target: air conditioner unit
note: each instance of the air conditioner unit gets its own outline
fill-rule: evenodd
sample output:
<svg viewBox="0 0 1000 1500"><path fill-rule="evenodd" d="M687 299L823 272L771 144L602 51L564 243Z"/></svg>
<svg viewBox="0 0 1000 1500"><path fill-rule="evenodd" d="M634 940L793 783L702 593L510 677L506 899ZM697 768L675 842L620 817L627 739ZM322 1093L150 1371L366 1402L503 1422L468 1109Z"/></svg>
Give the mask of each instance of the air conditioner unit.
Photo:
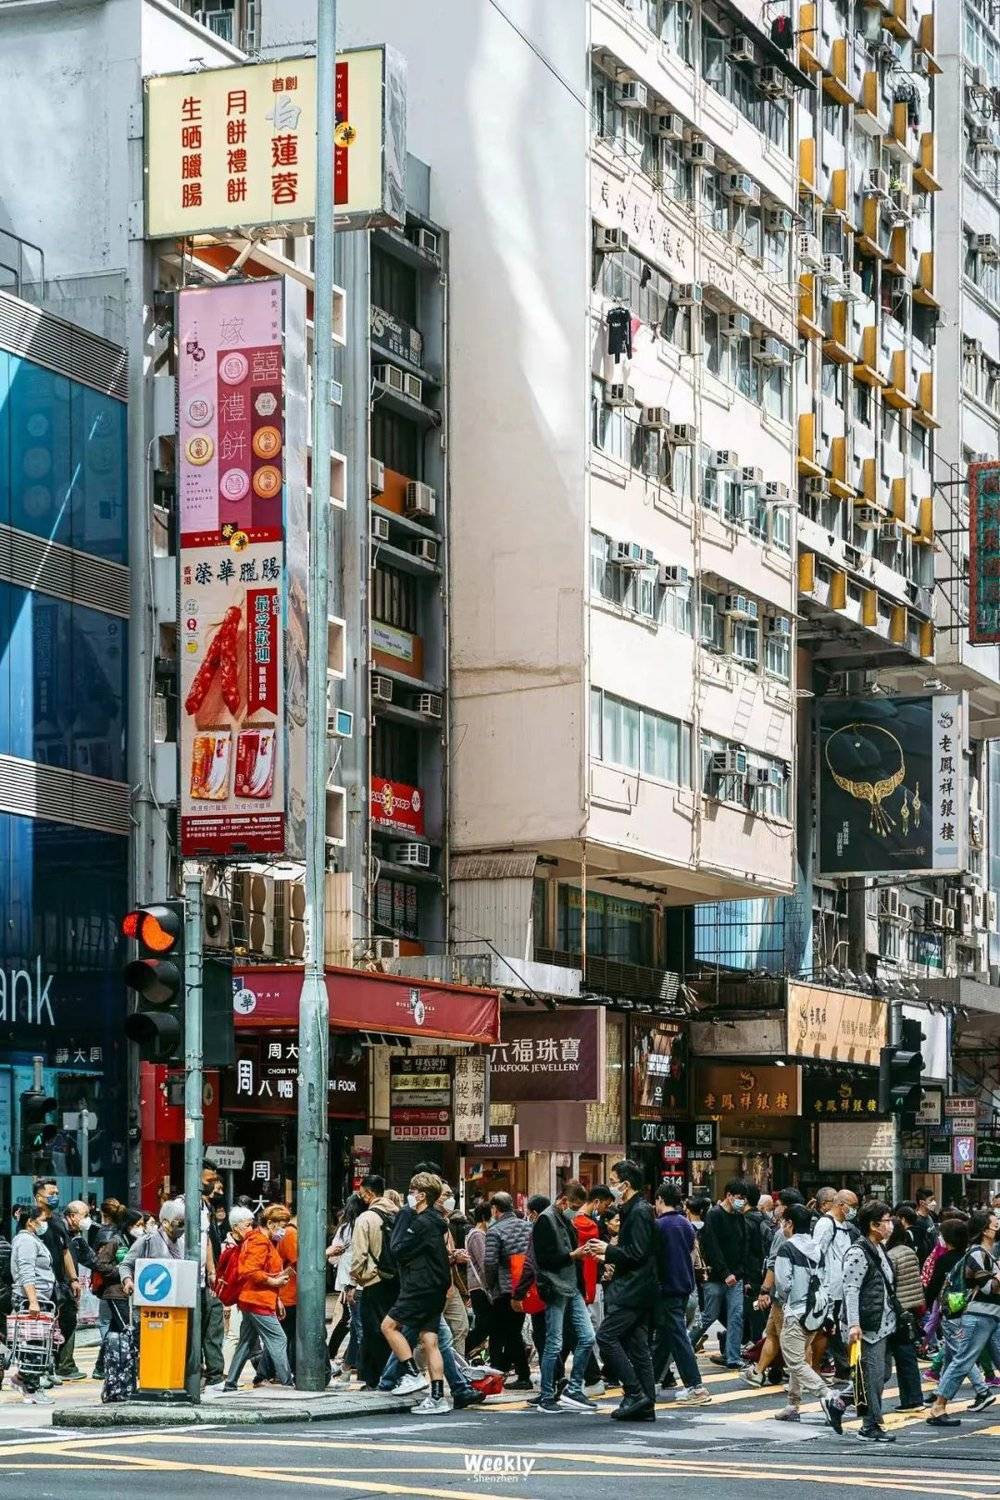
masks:
<svg viewBox="0 0 1000 1500"><path fill-rule="evenodd" d="M400 957L400 943L398 939L383 937L373 937L371 944L372 957L377 962L383 962L395 960Z"/></svg>
<svg viewBox="0 0 1000 1500"><path fill-rule="evenodd" d="M998 900L996 891L987 891L985 903L985 924L989 931L996 932L998 927Z"/></svg>
<svg viewBox="0 0 1000 1500"><path fill-rule="evenodd" d="M941 898L932 898L929 904L930 913L929 922L931 926L939 928L944 925L944 904Z"/></svg>
<svg viewBox="0 0 1000 1500"><path fill-rule="evenodd" d="M792 632L791 620L788 616L779 615L766 617L765 628L768 634L785 637L789 637Z"/></svg>
<svg viewBox="0 0 1000 1500"><path fill-rule="evenodd" d="M748 763L747 751L741 747L731 745L720 751L713 752L711 756L710 769L716 776L732 776L745 777L747 773Z"/></svg>
<svg viewBox="0 0 1000 1500"><path fill-rule="evenodd" d="M203 908L203 945L206 950L228 952L232 945L230 901L218 896L212 895L204 897Z"/></svg>
<svg viewBox="0 0 1000 1500"><path fill-rule="evenodd" d="M764 337L753 340L751 351L753 358L762 365L769 367L785 366L788 362L788 350L781 340L771 337Z"/></svg>
<svg viewBox="0 0 1000 1500"><path fill-rule="evenodd" d="M436 491L429 485L419 481L408 481L406 488L405 503L404 510L407 517L418 517L433 518L436 513Z"/></svg>
<svg viewBox="0 0 1000 1500"><path fill-rule="evenodd" d="M273 950L275 958L286 961L302 960L305 950L305 892L303 883L290 880L274 880Z"/></svg>
<svg viewBox="0 0 1000 1500"><path fill-rule="evenodd" d="M781 481L769 481L765 484L762 498L766 502L774 502L787 501L790 497L789 485Z"/></svg>
<svg viewBox="0 0 1000 1500"><path fill-rule="evenodd" d="M845 300L853 302L862 299L864 295L863 282L860 274L852 270L846 273L843 285L843 295Z"/></svg>
<svg viewBox="0 0 1000 1500"><path fill-rule="evenodd" d="M391 845L391 859L395 864L417 868L429 869L431 861L431 852L428 845L415 842L408 842Z"/></svg>
<svg viewBox="0 0 1000 1500"><path fill-rule="evenodd" d="M912 219L913 199L911 194L904 190L897 190L891 196L889 207L889 217L894 224L907 223Z"/></svg>
<svg viewBox="0 0 1000 1500"><path fill-rule="evenodd" d="M786 79L781 69L768 65L759 67L756 72L757 85L761 92L770 97L781 97L785 92Z"/></svg>
<svg viewBox="0 0 1000 1500"><path fill-rule="evenodd" d="M973 125L970 129L970 141L973 146L982 149L991 149L995 146L996 138L992 129L989 125Z"/></svg>
<svg viewBox="0 0 1000 1500"><path fill-rule="evenodd" d="M976 251L980 258L986 262L994 263L1000 260L1000 242L994 234L977 234L976 239Z"/></svg>
<svg viewBox="0 0 1000 1500"><path fill-rule="evenodd" d="M373 515L371 519L371 532L372 540L379 543L388 543L390 539L391 527L388 518Z"/></svg>
<svg viewBox="0 0 1000 1500"><path fill-rule="evenodd" d="M730 42L729 55L732 60L738 63L753 64L756 58L754 44L750 37L741 34L733 37Z"/></svg>
<svg viewBox="0 0 1000 1500"><path fill-rule="evenodd" d="M815 235L808 233L800 233L798 237L798 251L800 260L803 266L817 272L822 271L824 258L820 241Z"/></svg>
<svg viewBox="0 0 1000 1500"><path fill-rule="evenodd" d="M615 85L615 101L619 108L628 109L645 109L648 101L648 92L646 84L638 80L629 80Z"/></svg>
<svg viewBox="0 0 1000 1500"><path fill-rule="evenodd" d="M806 481L806 493L811 498L821 498L826 497L829 493L829 483L827 478L823 476L810 476Z"/></svg>
<svg viewBox="0 0 1000 1500"><path fill-rule="evenodd" d="M985 904L984 893L981 891L976 891L973 895L972 899L973 905L973 919L975 927L980 929L984 927L985 923Z"/></svg>
<svg viewBox="0 0 1000 1500"><path fill-rule="evenodd" d="M767 230L772 233L787 234L791 233L794 226L794 216L789 210L782 208L767 210L765 221Z"/></svg>
<svg viewBox="0 0 1000 1500"><path fill-rule="evenodd" d="M900 896L897 888L890 887L884 893L884 908L885 914L891 917L898 917L900 908Z"/></svg>
<svg viewBox="0 0 1000 1500"><path fill-rule="evenodd" d="M889 173L877 168L869 168L866 177L866 191L869 195L888 196L889 190Z"/></svg>
<svg viewBox="0 0 1000 1500"><path fill-rule="evenodd" d="M858 506L854 512L854 520L857 527L862 530L872 531L879 530L882 520L882 515L878 507L868 506Z"/></svg>
<svg viewBox="0 0 1000 1500"><path fill-rule="evenodd" d="M656 559L652 549L644 548L636 542L625 540L611 543L610 559L625 568L648 569L657 567Z"/></svg>
<svg viewBox="0 0 1000 1500"><path fill-rule="evenodd" d="M757 602L741 594L732 594L725 597L722 613L729 618L739 621L756 621L759 613Z"/></svg>
<svg viewBox="0 0 1000 1500"><path fill-rule="evenodd" d="M740 483L744 486L757 486L764 483L763 469L752 465L743 465L740 471Z"/></svg>
<svg viewBox="0 0 1000 1500"><path fill-rule="evenodd" d="M374 457L369 457L369 486L371 494L380 494L384 492L385 484L385 467L384 462Z"/></svg>
<svg viewBox="0 0 1000 1500"><path fill-rule="evenodd" d="M751 337L752 325L749 315L742 313L734 313L724 317L722 331L728 338Z"/></svg>
<svg viewBox="0 0 1000 1500"><path fill-rule="evenodd" d="M777 766L760 766L748 768L748 780L750 785L757 788L764 788L770 786L779 786L783 784L785 778Z"/></svg>
<svg viewBox="0 0 1000 1500"><path fill-rule="evenodd" d="M697 306L703 302L703 288L700 283L680 284L674 284L673 293L673 299L678 306Z"/></svg>
<svg viewBox="0 0 1000 1500"><path fill-rule="evenodd" d="M391 703L393 699L393 691L394 685L392 679L384 675L375 673L371 678L371 697L373 702Z"/></svg>
<svg viewBox="0 0 1000 1500"><path fill-rule="evenodd" d="M434 231L424 228L418 228L415 237L415 242L419 248L428 253L434 255L439 255L439 235Z"/></svg>
<svg viewBox="0 0 1000 1500"><path fill-rule="evenodd" d="M971 895L963 895L960 902L959 913L959 922L961 931L965 934L971 933L973 925L973 915L974 907Z"/></svg>
<svg viewBox="0 0 1000 1500"><path fill-rule="evenodd" d="M946 908L957 909L959 904L961 892L958 886L951 885L946 888L944 898Z"/></svg>
<svg viewBox="0 0 1000 1500"><path fill-rule="evenodd" d="M672 424L670 429L669 440L674 446L693 446L696 441L696 429L693 423L686 422Z"/></svg>
<svg viewBox="0 0 1000 1500"><path fill-rule="evenodd" d="M913 71L918 75L924 77L930 77L930 59L926 53L920 52L915 52L912 61Z"/></svg>
<svg viewBox="0 0 1000 1500"><path fill-rule="evenodd" d="M970 70L970 86L974 91L981 92L988 92L990 87L988 74L986 68L980 65L975 65Z"/></svg>
<svg viewBox="0 0 1000 1500"><path fill-rule="evenodd" d="M823 280L827 282L842 283L844 278L844 265L840 255L824 254L821 275Z"/></svg>
<svg viewBox="0 0 1000 1500"><path fill-rule="evenodd" d="M405 378L404 373L400 368L388 363L378 363L373 368L373 377L375 381L393 390L402 393L405 387Z"/></svg>
<svg viewBox="0 0 1000 1500"><path fill-rule="evenodd" d="M675 141L682 141L684 137L684 122L682 117L675 113L652 114L650 122L651 133L662 138Z"/></svg>
<svg viewBox="0 0 1000 1500"><path fill-rule="evenodd" d="M439 543L434 539L422 539L417 544L414 555L423 561L433 565L437 564L439 556Z"/></svg>
<svg viewBox="0 0 1000 1500"><path fill-rule="evenodd" d="M658 570L657 582L661 587L685 587L689 583L690 575L688 568L684 565L672 564L661 564Z"/></svg>
<svg viewBox="0 0 1000 1500"><path fill-rule="evenodd" d="M906 534L903 526L899 522L883 520L881 527L879 540L883 543L901 544L904 540Z"/></svg>
<svg viewBox="0 0 1000 1500"><path fill-rule="evenodd" d="M661 406L653 406L643 408L642 425L647 428L654 430L666 430L670 425L670 418L668 408Z"/></svg>
<svg viewBox="0 0 1000 1500"><path fill-rule="evenodd" d="M956 912L954 908L948 907L944 911L944 928L949 931L956 931Z"/></svg>
<svg viewBox="0 0 1000 1500"><path fill-rule="evenodd" d="M908 275L895 273L887 277L887 294L894 302L911 294L912 286Z"/></svg>
<svg viewBox="0 0 1000 1500"><path fill-rule="evenodd" d="M759 188L752 178L746 173L730 173L723 179L722 186L723 193L737 202L749 204L759 201L760 192Z"/></svg>
<svg viewBox="0 0 1000 1500"><path fill-rule="evenodd" d="M605 226L594 223L594 251L603 254L626 253L629 248L629 236L622 228Z"/></svg>
<svg viewBox="0 0 1000 1500"><path fill-rule="evenodd" d="M443 700L441 696L433 693L425 692L416 695L413 705L415 711L427 717L440 720L443 714Z"/></svg>
<svg viewBox="0 0 1000 1500"><path fill-rule="evenodd" d="M685 157L693 166L715 166L715 146L707 140L689 140L685 148Z"/></svg>
<svg viewBox="0 0 1000 1500"><path fill-rule="evenodd" d="M604 404L608 407L617 408L634 407L636 403L634 390L632 386L622 383L610 383L605 387Z"/></svg>
<svg viewBox="0 0 1000 1500"><path fill-rule="evenodd" d="M708 467L718 471L734 471L740 467L739 457L734 449L714 450Z"/></svg>
<svg viewBox="0 0 1000 1500"><path fill-rule="evenodd" d="M407 372L404 376L404 392L408 398L422 404L423 402L423 382L421 378Z"/></svg>

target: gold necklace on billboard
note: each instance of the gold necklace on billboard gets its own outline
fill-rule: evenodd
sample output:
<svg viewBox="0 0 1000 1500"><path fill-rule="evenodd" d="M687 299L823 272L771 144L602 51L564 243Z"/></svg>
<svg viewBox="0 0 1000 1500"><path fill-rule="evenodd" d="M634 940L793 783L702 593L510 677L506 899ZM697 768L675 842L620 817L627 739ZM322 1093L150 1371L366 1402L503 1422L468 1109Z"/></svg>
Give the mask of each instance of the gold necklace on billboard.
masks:
<svg viewBox="0 0 1000 1500"><path fill-rule="evenodd" d="M825 749L826 764L836 785L852 797L869 805L869 829L884 838L896 825L884 804L902 784L905 776L905 761L900 741L887 729L879 725L851 722L835 731L828 739ZM852 730L856 733L855 748L860 745L860 732L883 735L894 745L899 757L899 766L877 781L867 780L855 780L838 772L833 765L830 753L831 747L840 735L849 735ZM903 809L900 814L905 836L910 818L910 808L907 804L907 793L904 787ZM913 795L914 826L918 828L921 807L918 784Z"/></svg>

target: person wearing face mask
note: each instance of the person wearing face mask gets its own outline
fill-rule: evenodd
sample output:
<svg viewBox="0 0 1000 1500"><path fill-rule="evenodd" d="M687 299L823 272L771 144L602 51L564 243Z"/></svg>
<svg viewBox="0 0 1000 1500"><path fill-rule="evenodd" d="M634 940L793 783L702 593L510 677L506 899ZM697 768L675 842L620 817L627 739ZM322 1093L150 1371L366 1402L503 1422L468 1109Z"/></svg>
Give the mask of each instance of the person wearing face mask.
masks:
<svg viewBox="0 0 1000 1500"><path fill-rule="evenodd" d="M399 1210L397 1203L386 1196L385 1180L380 1174L370 1173L362 1179L358 1192L366 1205L355 1221L351 1240L350 1283L345 1294L353 1313L360 1318L361 1334L359 1373L365 1388L376 1389L391 1352L381 1330L382 1321L398 1296L399 1288L398 1268L391 1253L391 1234Z"/></svg>
<svg viewBox="0 0 1000 1500"><path fill-rule="evenodd" d="M740 1178L727 1183L723 1197L707 1212L701 1238L701 1250L708 1272L704 1292L704 1307L700 1328L702 1336L715 1321L723 1323L726 1329L724 1352L716 1356L711 1356L712 1362L733 1370L742 1370L743 1286L748 1255L748 1232L744 1213L746 1206L746 1186Z"/></svg>
<svg viewBox="0 0 1000 1500"><path fill-rule="evenodd" d="M297 1297L297 1279L296 1275L298 1254L297 1228L291 1223L291 1211L285 1204L271 1204L264 1210L261 1227L276 1248L282 1265L289 1273L289 1279L279 1292L275 1312L285 1331L288 1363L294 1377ZM256 1364L255 1387L276 1378L274 1365L265 1346Z"/></svg>
<svg viewBox="0 0 1000 1500"><path fill-rule="evenodd" d="M205 1394L231 1394L237 1389L239 1378L258 1338L270 1360L270 1365L279 1384L291 1387L293 1379L288 1359L285 1331L277 1315L278 1299L291 1277L288 1267L283 1265L277 1247L264 1229L255 1227L253 1211L238 1205L230 1211L230 1233L239 1250L235 1274L236 1302L241 1314L239 1340L221 1391L209 1386Z"/></svg>
<svg viewBox="0 0 1000 1500"><path fill-rule="evenodd" d="M606 1312L597 1336L605 1367L622 1385L624 1393L622 1402L611 1414L618 1421L639 1422L655 1421L655 1380L648 1336L659 1295L655 1220L652 1207L640 1192L644 1179L642 1168L632 1159L623 1159L613 1165L608 1181L619 1205L619 1228L616 1245L592 1238L583 1247L587 1255L595 1255L615 1273L606 1288Z"/></svg>
<svg viewBox="0 0 1000 1500"><path fill-rule="evenodd" d="M122 1285L120 1267L129 1248L142 1231L142 1215L113 1199L107 1199L102 1205L102 1224L92 1277L92 1287L100 1299L98 1322L101 1346L94 1369L94 1379L103 1379L105 1342L109 1333L121 1334L129 1324L128 1296Z"/></svg>
<svg viewBox="0 0 1000 1500"><path fill-rule="evenodd" d="M850 1379L847 1349L841 1335L841 1318L843 1298L843 1264L846 1253L860 1236L855 1224L858 1202L856 1194L844 1188L825 1200L823 1211L813 1228L813 1238L819 1255L822 1272L828 1286L831 1308L832 1331L827 1344L823 1333L817 1334L813 1341L814 1346L819 1345L819 1354L827 1347L833 1359L837 1375L842 1379Z"/></svg>
<svg viewBox="0 0 1000 1500"><path fill-rule="evenodd" d="M36 1204L19 1215L19 1229L12 1242L11 1253L12 1296L14 1309L24 1306L31 1312L40 1312L40 1301L50 1302L54 1299L55 1279L52 1257L47 1244L49 1210ZM39 1390L40 1374L19 1371L12 1379L12 1387L19 1391L26 1404L52 1404L52 1399Z"/></svg>
<svg viewBox="0 0 1000 1500"><path fill-rule="evenodd" d="M406 1206L397 1214L389 1243L401 1276L399 1295L381 1324L383 1334L392 1351L404 1366L405 1373L416 1374L413 1348L403 1330L416 1329L425 1354L430 1382L430 1395L413 1409L419 1415L438 1415L451 1410L444 1394L444 1368L439 1344L438 1331L451 1281L451 1269L446 1245L447 1221L435 1208L444 1185L439 1177L429 1172L419 1172L411 1179Z"/></svg>
<svg viewBox="0 0 1000 1500"><path fill-rule="evenodd" d="M166 1200L160 1207L158 1223L155 1228L147 1230L134 1240L123 1259L120 1267L121 1283L126 1295L131 1296L134 1288L134 1268L139 1259L184 1259L185 1206L182 1199Z"/></svg>
<svg viewBox="0 0 1000 1500"><path fill-rule="evenodd" d="M921 1188L916 1191L914 1206L915 1219L909 1227L915 1251L922 1266L936 1243L938 1230L936 1214L937 1203L932 1190L928 1188Z"/></svg>
<svg viewBox="0 0 1000 1500"><path fill-rule="evenodd" d="M532 1392L533 1387L522 1335L524 1316L511 1306L513 1287L511 1268L512 1257L525 1255L530 1241L532 1228L527 1221L515 1216L512 1197L505 1192L497 1192L489 1200L493 1218L486 1232L483 1267L481 1281L491 1300L489 1354L491 1366L507 1373L512 1367L516 1376L506 1387L512 1390Z"/></svg>
<svg viewBox="0 0 1000 1500"><path fill-rule="evenodd" d="M860 1344L860 1364L865 1406L859 1438L880 1443L894 1443L896 1438L885 1430L882 1418L882 1395L886 1378L886 1358L888 1341L896 1329L894 1270L883 1248L893 1231L894 1221L889 1205L874 1200L863 1205L857 1219L859 1238L848 1250L843 1263L843 1316L849 1344Z"/></svg>
<svg viewBox="0 0 1000 1500"><path fill-rule="evenodd" d="M87 1379L86 1374L77 1367L75 1360L75 1339L81 1284L71 1246L71 1237L64 1218L57 1212L60 1199L57 1182L50 1177L33 1182L32 1192L35 1205L48 1210L45 1241L51 1257L55 1281L54 1299L57 1307L57 1318L64 1341L56 1358L54 1373L47 1383L61 1384L64 1380L75 1381Z"/></svg>

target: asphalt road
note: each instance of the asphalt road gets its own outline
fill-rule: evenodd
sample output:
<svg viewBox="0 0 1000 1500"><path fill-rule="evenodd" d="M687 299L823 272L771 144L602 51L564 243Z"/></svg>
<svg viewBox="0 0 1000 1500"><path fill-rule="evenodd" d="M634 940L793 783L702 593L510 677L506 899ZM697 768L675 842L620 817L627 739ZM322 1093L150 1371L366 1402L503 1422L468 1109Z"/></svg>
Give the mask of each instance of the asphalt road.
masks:
<svg viewBox="0 0 1000 1500"><path fill-rule="evenodd" d="M621 1429L607 1418L614 1401L603 1401L603 1413L543 1415L510 1404L433 1418L386 1415L332 1423L118 1432L17 1431L17 1412L4 1410L0 1438L0 1495L103 1500L139 1490L160 1500L186 1500L208 1490L214 1499L269 1497L300 1487L354 1497L417 1496L456 1500L579 1500L583 1493L605 1498L626 1483L630 1496L660 1496L666 1482L672 1496L725 1500L821 1495L828 1486L840 1496L933 1497L979 1500L999 1496L1000 1404L950 1431L928 1429L920 1413L889 1415L887 1423L898 1435L895 1446L874 1449L857 1441L852 1423L838 1439L810 1407L796 1428L773 1421L784 1400L774 1387L759 1393L723 1374L709 1377L714 1401L707 1409L671 1412L664 1400L655 1425Z"/></svg>

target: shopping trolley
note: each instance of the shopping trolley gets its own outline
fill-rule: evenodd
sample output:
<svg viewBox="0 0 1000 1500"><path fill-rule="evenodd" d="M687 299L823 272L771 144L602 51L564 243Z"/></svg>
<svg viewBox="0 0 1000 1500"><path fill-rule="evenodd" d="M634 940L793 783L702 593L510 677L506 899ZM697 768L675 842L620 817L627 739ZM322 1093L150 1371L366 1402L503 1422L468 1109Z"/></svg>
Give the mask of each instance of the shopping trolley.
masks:
<svg viewBox="0 0 1000 1500"><path fill-rule="evenodd" d="M21 1375L38 1380L50 1374L53 1367L53 1354L55 1342L61 1340L56 1319L55 1303L39 1297L37 1312L30 1310L27 1299L21 1297L16 1308L7 1318L7 1339L3 1362L6 1369L16 1366Z"/></svg>

